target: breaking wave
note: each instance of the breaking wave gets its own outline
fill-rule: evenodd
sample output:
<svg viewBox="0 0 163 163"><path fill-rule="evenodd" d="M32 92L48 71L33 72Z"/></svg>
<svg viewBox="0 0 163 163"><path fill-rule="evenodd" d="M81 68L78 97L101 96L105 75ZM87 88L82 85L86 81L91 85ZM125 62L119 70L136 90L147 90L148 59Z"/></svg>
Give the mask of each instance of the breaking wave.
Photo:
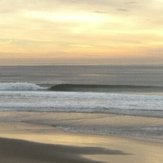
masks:
<svg viewBox="0 0 163 163"><path fill-rule="evenodd" d="M0 83L0 91L40 91L44 90L49 91L54 91L59 92L57 91L72 92L163 92L163 87L154 86L150 86L132 85L102 85L78 84L58 84L47 87L44 87L40 85L33 83L23 82L25 83L21 82L12 83L8 82L9 83Z"/></svg>
<svg viewBox="0 0 163 163"><path fill-rule="evenodd" d="M0 83L0 91L36 91L43 90L47 89L47 88L39 86L39 85L33 83L29 83L25 82L26 83L22 83L16 82L18 83Z"/></svg>

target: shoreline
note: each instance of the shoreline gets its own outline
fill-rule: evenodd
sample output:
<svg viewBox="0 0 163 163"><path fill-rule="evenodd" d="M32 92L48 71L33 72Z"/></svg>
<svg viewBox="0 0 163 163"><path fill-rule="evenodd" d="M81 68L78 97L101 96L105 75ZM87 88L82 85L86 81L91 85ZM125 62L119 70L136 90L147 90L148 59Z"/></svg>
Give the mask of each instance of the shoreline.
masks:
<svg viewBox="0 0 163 163"><path fill-rule="evenodd" d="M14 111L8 110L0 110L0 113L58 113L65 114L63 113L70 114L100 114L107 115L124 116L138 117L147 118L158 118L162 119L163 117L163 110L145 110L141 109L143 110L132 109L130 112L130 108L128 111L127 109L124 111L120 109L113 109L117 111L109 110L105 112L101 112L95 111L97 112L85 111L62 111L54 110L56 111L51 110L45 111L40 110L36 111L30 110L12 110ZM144 115L143 113L144 111ZM147 113L149 114L146 114Z"/></svg>
<svg viewBox="0 0 163 163"><path fill-rule="evenodd" d="M151 141L148 139L144 140L140 140L129 137L124 137L120 135L99 135L94 133L90 134L91 133L86 134L77 132L77 133L69 131L64 130L57 126L66 124L69 125L76 125L75 127L95 126L99 123L99 130L102 125L106 125L108 128L108 124L114 127L121 126L119 127L124 127L128 126L133 127L140 125L144 126L157 125L163 125L163 119L159 118L144 117L140 117L124 116L108 114L107 115L103 114L79 113L66 113L22 112L1 112L0 117L0 143L7 143L6 152L8 151L10 145L14 142L16 143L15 148L20 148L20 143L27 144L32 148L35 147L36 149L39 144L42 151L43 145L47 145L44 151L44 157L47 159L46 162L50 161L46 155L48 154L49 145L55 145L53 146L63 147L65 152L61 153L62 155L61 160L56 163L66 162L67 156L67 148L71 159L74 159L73 147L77 150L82 148L82 152L78 153L76 158L78 162L82 162L86 159L91 162L91 159L94 163L96 161L118 163L138 163L162 163L163 161L162 150L163 152L163 143L159 143L155 140ZM35 163L41 162L39 156L32 161ZM2 156L1 152L0 159L5 159L7 153ZM25 157L23 162L23 159L21 163L26 163L27 161ZM4 149L0 144L0 151ZM4 163L15 163L10 160L10 161ZM21 153L18 151L17 156L20 156ZM114 154L115 150L119 152L118 154ZM32 151L28 156L31 158ZM23 155L27 156L25 150ZM27 149L24 145L22 149ZM10 152L13 154L14 150ZM114 153L108 153L112 151ZM90 150L87 151L88 147Z"/></svg>

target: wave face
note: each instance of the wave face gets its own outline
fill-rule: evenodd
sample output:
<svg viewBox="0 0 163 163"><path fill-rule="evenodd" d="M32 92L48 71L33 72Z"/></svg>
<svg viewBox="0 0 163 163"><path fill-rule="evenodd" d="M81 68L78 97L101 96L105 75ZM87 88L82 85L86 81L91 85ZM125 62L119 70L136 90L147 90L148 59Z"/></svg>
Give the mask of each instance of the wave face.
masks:
<svg viewBox="0 0 163 163"><path fill-rule="evenodd" d="M50 90L57 91L67 91L84 92L163 92L163 87L157 86L147 86L131 85L101 85L79 84L58 84L49 88Z"/></svg>
<svg viewBox="0 0 163 163"><path fill-rule="evenodd" d="M49 91L48 89L35 84L27 83L0 83L0 111L54 111L77 112L98 112L105 113L110 112L108 113L123 114L143 115L150 116L156 116L163 117L163 95L158 93L159 94L148 94L131 92L127 93L122 92L118 93L108 92L76 92L54 91Z"/></svg>
<svg viewBox="0 0 163 163"><path fill-rule="evenodd" d="M16 82L18 83L0 83L0 91L34 91L45 90L46 88L40 86L32 83L20 83Z"/></svg>

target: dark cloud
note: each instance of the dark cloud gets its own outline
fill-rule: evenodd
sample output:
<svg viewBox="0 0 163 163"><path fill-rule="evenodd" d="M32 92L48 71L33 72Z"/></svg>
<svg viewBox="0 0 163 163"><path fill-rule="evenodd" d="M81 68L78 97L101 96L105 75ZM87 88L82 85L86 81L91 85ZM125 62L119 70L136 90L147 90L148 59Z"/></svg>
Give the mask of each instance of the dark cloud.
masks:
<svg viewBox="0 0 163 163"><path fill-rule="evenodd" d="M138 3L135 1L128 1L123 3L126 3L124 4L131 5L136 5Z"/></svg>
<svg viewBox="0 0 163 163"><path fill-rule="evenodd" d="M94 13L105 14L109 13L105 11L95 10Z"/></svg>
<svg viewBox="0 0 163 163"><path fill-rule="evenodd" d="M126 8L117 8L117 11L124 12L129 12L130 10Z"/></svg>

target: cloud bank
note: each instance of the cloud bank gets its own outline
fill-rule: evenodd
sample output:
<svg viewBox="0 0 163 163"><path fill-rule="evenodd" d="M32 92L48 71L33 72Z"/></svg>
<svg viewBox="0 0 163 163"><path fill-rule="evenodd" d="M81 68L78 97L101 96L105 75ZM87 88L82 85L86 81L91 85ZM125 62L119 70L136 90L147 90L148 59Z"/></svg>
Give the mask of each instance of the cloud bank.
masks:
<svg viewBox="0 0 163 163"><path fill-rule="evenodd" d="M161 0L112 0L84 0L82 1L76 0L15 0L0 0L0 59L7 60L14 59L15 61L20 60L28 60L29 64L30 61L40 59L49 61L53 60L54 63L66 62L68 59L70 64L72 60L77 63L83 63L83 60L88 60L90 64L94 59L97 62L106 64L106 60L109 63L119 63L117 62L131 63L131 60L136 63L140 63L145 60L148 63L159 63L163 58L162 50L163 46L163 23L162 19L163 11L163 1Z"/></svg>

